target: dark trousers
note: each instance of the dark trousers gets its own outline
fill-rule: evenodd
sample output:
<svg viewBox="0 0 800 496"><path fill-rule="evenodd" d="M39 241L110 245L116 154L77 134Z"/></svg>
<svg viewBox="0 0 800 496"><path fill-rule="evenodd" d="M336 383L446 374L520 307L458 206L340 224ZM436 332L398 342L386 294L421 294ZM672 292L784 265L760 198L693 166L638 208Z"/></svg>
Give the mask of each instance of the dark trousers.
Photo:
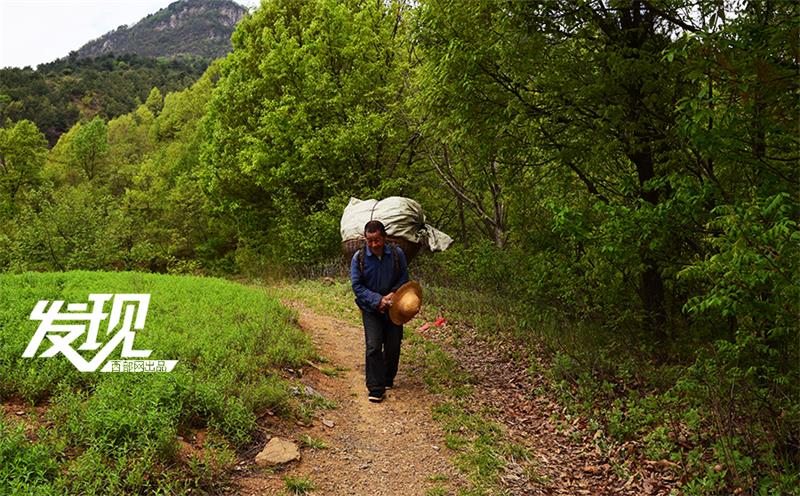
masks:
<svg viewBox="0 0 800 496"><path fill-rule="evenodd" d="M392 385L398 369L403 328L391 322L388 316L388 312L382 314L362 310L362 319L364 324L366 348L366 385L370 393L383 394L386 386Z"/></svg>

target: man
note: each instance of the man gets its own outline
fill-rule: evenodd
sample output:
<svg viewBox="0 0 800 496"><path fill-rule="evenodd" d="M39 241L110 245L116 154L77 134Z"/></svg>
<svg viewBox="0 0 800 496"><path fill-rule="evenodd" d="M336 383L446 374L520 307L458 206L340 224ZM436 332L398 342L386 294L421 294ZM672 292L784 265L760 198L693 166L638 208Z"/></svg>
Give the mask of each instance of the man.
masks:
<svg viewBox="0 0 800 496"><path fill-rule="evenodd" d="M395 291L409 280L405 255L399 247L392 248L386 244L386 229L380 221L372 220L365 225L364 232L366 246L354 254L351 263L350 275L356 303L361 310L365 332L366 352L366 385L369 392L368 399L374 403L384 400L385 390L392 387L398 367L403 330L402 325L394 324L389 317L389 311Z"/></svg>

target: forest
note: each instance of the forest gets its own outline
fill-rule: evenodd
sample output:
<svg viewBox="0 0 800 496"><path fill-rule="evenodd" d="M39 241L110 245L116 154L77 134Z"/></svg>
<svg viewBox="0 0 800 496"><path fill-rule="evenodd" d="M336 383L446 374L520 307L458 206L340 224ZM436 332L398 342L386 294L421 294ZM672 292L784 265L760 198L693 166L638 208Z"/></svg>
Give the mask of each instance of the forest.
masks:
<svg viewBox="0 0 800 496"><path fill-rule="evenodd" d="M0 113L0 272L126 271L269 279L340 275L339 220L349 198L412 197L425 207L429 222L457 239L444 253L422 255L411 266L411 273L424 284L461 291L448 304L471 307L475 293L490 303L476 310L476 322L497 311L507 317L485 332L547 350L553 393L573 411L592 418L613 440L635 440L651 459L666 459L681 466L687 494L796 494L800 483L800 109L800 28L795 1L686 0L392 1L266 0L235 29L232 53L212 63L191 86L177 92L172 84L199 68L160 64L150 68L157 80L133 110L136 82L108 77L109 98L85 103L90 112L66 103L73 76L63 69L60 86L25 95L5 91ZM3 81L37 79L40 71L3 73ZM136 65L138 61L110 58L102 63Z"/></svg>
<svg viewBox="0 0 800 496"><path fill-rule="evenodd" d="M67 57L45 64L40 64L36 70L29 67L0 69L0 122L27 120L34 122L45 135L50 146L54 145L60 136L81 120L89 120L96 115L108 120L133 111L145 99L152 88L157 87L166 92L182 90L198 79L210 62L198 57L186 57L171 59L146 58L133 54L109 54L87 59L80 59L74 51Z"/></svg>

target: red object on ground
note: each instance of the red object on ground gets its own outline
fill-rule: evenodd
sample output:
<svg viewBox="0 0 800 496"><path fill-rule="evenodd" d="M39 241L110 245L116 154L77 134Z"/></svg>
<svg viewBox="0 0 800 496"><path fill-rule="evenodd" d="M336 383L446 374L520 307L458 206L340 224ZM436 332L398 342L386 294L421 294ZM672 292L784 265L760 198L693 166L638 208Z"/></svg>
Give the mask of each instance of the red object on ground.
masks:
<svg viewBox="0 0 800 496"><path fill-rule="evenodd" d="M444 317L440 317L436 319L436 320L433 324L434 326L439 327L440 327L446 323L447 321Z"/></svg>

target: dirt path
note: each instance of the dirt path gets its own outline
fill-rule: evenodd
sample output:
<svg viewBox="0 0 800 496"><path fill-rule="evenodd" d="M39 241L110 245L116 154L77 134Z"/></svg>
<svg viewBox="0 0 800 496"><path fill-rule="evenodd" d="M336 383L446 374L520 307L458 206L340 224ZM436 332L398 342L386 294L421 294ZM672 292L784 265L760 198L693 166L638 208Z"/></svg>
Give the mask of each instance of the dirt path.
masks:
<svg viewBox="0 0 800 496"><path fill-rule="evenodd" d="M424 385L406 374L402 357L395 390L388 391L386 400L379 404L368 403L364 381L364 346L363 329L339 320L319 315L296 303L291 303L300 315L300 325L311 337L322 354L331 361L330 366L344 369L336 377L330 377L312 368L305 374L301 381L338 405L336 409L321 411L310 427L292 429L280 434L297 441L304 434L323 440L328 445L327 449L302 448L302 459L273 474L250 466L246 475L236 479L235 492L246 495L265 494L285 494L284 476L306 477L316 485L313 494L336 495L422 495L435 486L449 486L448 495L458 484L458 474L448 460L448 453L444 447L441 430L431 417L432 398L426 393Z"/></svg>

